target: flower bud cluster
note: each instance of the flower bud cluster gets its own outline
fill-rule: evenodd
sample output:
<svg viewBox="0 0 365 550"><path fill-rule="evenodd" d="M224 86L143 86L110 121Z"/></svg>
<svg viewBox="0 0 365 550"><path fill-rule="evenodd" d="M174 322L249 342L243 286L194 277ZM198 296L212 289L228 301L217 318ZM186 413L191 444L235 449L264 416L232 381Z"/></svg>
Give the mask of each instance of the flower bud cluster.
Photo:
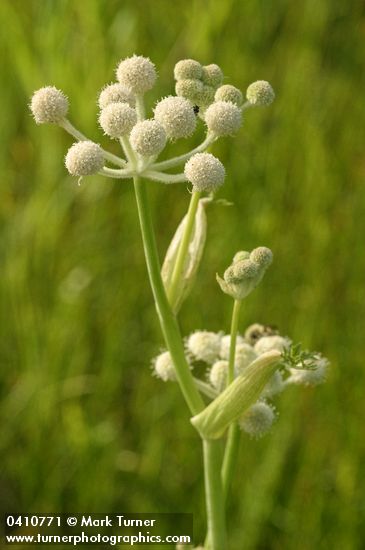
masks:
<svg viewBox="0 0 365 550"><path fill-rule="evenodd" d="M269 361L276 360L280 367L271 371L256 395L255 401L237 417L240 428L250 436L254 438L259 438L269 432L277 416L276 412L271 400L290 385L315 385L321 383L325 380L328 366L328 361L319 354L309 354L312 359L305 359L304 364L308 363L308 368L295 368L287 363L286 357L290 352L292 345L291 339L281 336L274 328L255 323L247 328L244 336L238 334L236 340L234 374L234 380L250 378L254 374L255 368L260 369ZM210 391L205 394L212 398L212 393L218 396L222 395L221 403L223 407L230 407L225 395L231 392L237 398L235 388L227 392L227 384L229 367L230 345L231 340L230 335L205 331L195 331L186 340L186 354L191 365L195 362L202 362L207 363L206 378ZM210 421L208 412L192 419L193 424L200 430L209 429ZM239 261L247 258L246 252L240 252L234 257ZM246 384L242 381L238 384L244 388ZM209 424L205 425L206 417ZM212 438L216 436L212 431ZM227 414L222 412L223 417Z"/></svg>
<svg viewBox="0 0 365 550"><path fill-rule="evenodd" d="M266 270L271 263L273 256L271 250L266 247L261 247L254 249L251 253L243 251L236 254L231 265L226 270L224 274L223 279L217 275L217 280L223 292L230 295L237 300L241 300L247 296L259 283L263 277Z"/></svg>
<svg viewBox="0 0 365 550"><path fill-rule="evenodd" d="M204 109L213 102L217 88L223 83L223 73L219 66L215 64L203 66L197 61L190 59L186 59L178 62L175 66L174 71L174 75L176 82L175 90L177 95L187 99L200 108Z"/></svg>

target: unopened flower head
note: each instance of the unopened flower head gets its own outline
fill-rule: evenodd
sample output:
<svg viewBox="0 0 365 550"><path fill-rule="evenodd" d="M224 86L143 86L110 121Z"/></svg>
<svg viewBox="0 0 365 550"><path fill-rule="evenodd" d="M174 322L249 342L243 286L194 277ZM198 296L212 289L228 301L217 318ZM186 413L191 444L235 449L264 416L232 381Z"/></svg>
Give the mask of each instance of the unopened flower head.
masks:
<svg viewBox="0 0 365 550"><path fill-rule="evenodd" d="M219 101L230 102L234 104L239 107L243 104L243 95L241 91L236 87L229 84L220 86L216 91L214 99L218 102Z"/></svg>
<svg viewBox="0 0 365 550"><path fill-rule="evenodd" d="M241 110L234 103L227 101L217 101L210 105L205 112L205 121L209 131L216 136L225 136L234 134L241 127L242 117Z"/></svg>
<svg viewBox="0 0 365 550"><path fill-rule="evenodd" d="M168 381L176 381L176 373L170 353L167 350L156 357L153 361L153 370L155 375L159 378L165 382Z"/></svg>
<svg viewBox="0 0 365 550"><path fill-rule="evenodd" d="M210 64L202 68L202 81L206 84L216 89L222 83L224 76L222 71L220 67L216 64Z"/></svg>
<svg viewBox="0 0 365 550"><path fill-rule="evenodd" d="M290 346L291 342L290 339L277 335L273 335L269 336L264 336L258 340L254 347L255 352L260 355L269 351L273 350L282 351L286 348Z"/></svg>
<svg viewBox="0 0 365 550"><path fill-rule="evenodd" d="M234 255L233 259L232 264L234 264L239 261L244 260L246 260L250 258L250 252L246 251L239 251Z"/></svg>
<svg viewBox="0 0 365 550"><path fill-rule="evenodd" d="M175 80L196 79L200 80L202 76L202 68L201 64L197 61L192 59L187 59L177 62L174 68L174 74Z"/></svg>
<svg viewBox="0 0 365 550"><path fill-rule="evenodd" d="M134 55L121 61L118 65L116 73L118 81L123 85L129 89L135 94L142 94L151 89L156 81L157 75L155 65L151 62L149 58Z"/></svg>
<svg viewBox="0 0 365 550"><path fill-rule="evenodd" d="M275 409L264 401L259 401L252 406L239 420L239 424L242 430L249 434L252 437L257 439L269 432L276 417Z"/></svg>
<svg viewBox="0 0 365 550"><path fill-rule="evenodd" d="M252 260L252 253L250 254L248 259L245 251L241 251L234 256L233 263L225 270L223 279L217 275L217 280L222 290L237 300L241 300L249 294L259 283L263 277L268 265L268 261L261 261L261 263ZM266 250L265 246L261 248Z"/></svg>
<svg viewBox="0 0 365 550"><path fill-rule="evenodd" d="M193 106L191 102L183 97L169 96L158 102L154 110L155 118L164 128L168 138L174 140L176 139L189 137L194 131L196 127L196 118Z"/></svg>
<svg viewBox="0 0 365 550"><path fill-rule="evenodd" d="M32 113L37 124L48 123L59 123L64 119L68 111L69 105L68 99L62 91L53 86L47 86L38 90L33 94L30 106Z"/></svg>
<svg viewBox="0 0 365 550"><path fill-rule="evenodd" d="M66 167L70 174L74 176L85 176L97 173L104 166L104 158L102 149L99 145L91 141L81 141L72 145L67 154L65 160Z"/></svg>
<svg viewBox="0 0 365 550"><path fill-rule="evenodd" d="M196 79L185 79L183 80L179 80L176 84L175 89L177 96L183 97L189 100L195 104L200 104L203 92L204 87L201 81Z"/></svg>
<svg viewBox="0 0 365 550"><path fill-rule="evenodd" d="M100 112L99 119L100 126L101 126L105 133L111 137L116 139L129 134L131 130L137 121L137 115L135 110L126 103L110 103Z"/></svg>
<svg viewBox="0 0 365 550"><path fill-rule="evenodd" d="M269 82L262 80L260 80L253 83L247 88L246 97L250 104L256 106L260 106L269 105L273 102L275 98L275 94L273 89Z"/></svg>
<svg viewBox="0 0 365 550"><path fill-rule="evenodd" d="M192 183L194 191L203 192L203 191L210 192L215 192L223 183L225 176L225 170L223 164L215 157L209 153L197 153L190 158L185 165L184 172L187 179Z"/></svg>
<svg viewBox="0 0 365 550"><path fill-rule="evenodd" d="M221 344L221 334L207 331L196 331L189 336L186 344L188 352L197 360L200 360L212 364L219 359L219 356Z"/></svg>
<svg viewBox="0 0 365 550"><path fill-rule="evenodd" d="M223 359L229 359L230 349L231 337L230 335L226 335L222 337L221 342L220 357ZM241 344L245 342L241 335L237 335L236 342L236 347Z"/></svg>
<svg viewBox="0 0 365 550"><path fill-rule="evenodd" d="M224 360L217 360L212 366L209 372L209 380L212 386L219 392L220 392L225 388L227 384L228 366L228 361Z"/></svg>
<svg viewBox="0 0 365 550"><path fill-rule="evenodd" d="M245 369L257 358L257 354L251 346L246 343L241 343L236 346L235 365L235 370L238 375L242 374Z"/></svg>
<svg viewBox="0 0 365 550"><path fill-rule="evenodd" d="M165 146L166 142L166 134L164 129L158 121L154 120L145 120L137 123L133 128L131 132L130 139L132 147L137 153L144 157L146 157L159 154Z"/></svg>
<svg viewBox="0 0 365 550"><path fill-rule="evenodd" d="M258 247L253 250L250 255L250 260L251 260L256 263L261 267L266 268L271 264L273 260L273 256L272 252L269 248L265 247Z"/></svg>
<svg viewBox="0 0 365 550"><path fill-rule="evenodd" d="M110 104L113 103L128 103L130 107L135 107L135 97L128 88L119 83L112 83L114 84L107 85L101 92L98 99L98 103L101 110L105 108Z"/></svg>

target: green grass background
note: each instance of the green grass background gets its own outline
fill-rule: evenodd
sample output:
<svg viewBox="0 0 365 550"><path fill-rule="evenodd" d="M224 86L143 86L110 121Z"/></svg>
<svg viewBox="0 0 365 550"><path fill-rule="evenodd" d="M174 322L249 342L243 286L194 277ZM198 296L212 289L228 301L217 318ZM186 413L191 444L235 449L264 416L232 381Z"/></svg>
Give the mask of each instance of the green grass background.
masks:
<svg viewBox="0 0 365 550"><path fill-rule="evenodd" d="M150 377L150 361L163 344L148 284L131 185L92 176L80 186L67 174L62 161L72 139L55 126L36 126L26 107L33 90L51 83L64 90L71 100L71 120L93 139L117 152L117 144L107 142L98 128L96 98L101 87L111 80L118 60L135 52L150 56L159 69L159 81L148 97L149 107L160 97L173 92L172 66L181 58L192 57L206 64L216 62L223 68L228 81L244 90L253 80L266 79L273 84L278 98L271 107L247 113L244 126L236 138L221 140L213 149L227 167L227 180L218 197L234 202L232 207L209 206L209 238L197 284L180 317L184 335L195 329L229 330L231 303L215 283L215 272L222 272L237 249L266 245L274 251L275 261L259 288L246 300L240 328L255 321L276 324L282 332L329 357L332 365L328 384L314 389L292 388L276 402L280 414L273 432L258 442L244 438L228 515L232 550L262 550L363 549L365 544L364 462L365 458L364 339L365 259L364 248L365 102L364 98L365 12L362 1L305 0L301 2L250 0L169 1L68 0L1 0L0 171L1 275L1 434L0 507L1 511L97 512L120 511L193 511L198 542L204 535L204 508L200 446L178 388ZM167 187L151 183L150 193L161 257L190 200L185 185ZM184 152L189 145L180 141L168 151ZM199 132L189 144L200 142Z"/></svg>

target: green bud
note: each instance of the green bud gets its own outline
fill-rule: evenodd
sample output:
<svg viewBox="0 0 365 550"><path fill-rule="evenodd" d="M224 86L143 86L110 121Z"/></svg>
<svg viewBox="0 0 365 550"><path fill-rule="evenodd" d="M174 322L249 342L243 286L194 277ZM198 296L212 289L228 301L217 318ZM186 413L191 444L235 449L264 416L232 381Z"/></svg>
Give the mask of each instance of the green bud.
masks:
<svg viewBox="0 0 365 550"><path fill-rule="evenodd" d="M179 282L179 289L176 294L176 298L171 305L174 312L177 313L192 288L194 281L202 256L205 244L207 223L206 220L205 206L206 200L200 199L196 214L194 226L184 267ZM187 217L185 216L178 227L167 251L162 267L161 274L167 294L169 294L169 289L179 248L184 231Z"/></svg>
<svg viewBox="0 0 365 550"><path fill-rule="evenodd" d="M281 358L280 352L273 350L262 355L245 368L242 374L237 377L224 391L201 412L190 420L190 421L204 439L216 439L220 438L231 423L239 419L249 407L257 401L264 388L273 375Z"/></svg>

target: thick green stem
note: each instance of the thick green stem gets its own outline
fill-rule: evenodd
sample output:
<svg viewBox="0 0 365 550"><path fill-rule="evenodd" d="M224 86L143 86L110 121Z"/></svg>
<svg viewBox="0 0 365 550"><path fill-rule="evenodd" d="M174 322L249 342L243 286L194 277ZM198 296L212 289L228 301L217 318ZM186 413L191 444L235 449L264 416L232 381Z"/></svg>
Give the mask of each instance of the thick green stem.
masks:
<svg viewBox="0 0 365 550"><path fill-rule="evenodd" d="M182 339L177 321L171 310L165 291L161 277L159 260L148 202L146 188L144 182L137 177L134 177L134 185L139 217L148 272L157 310L166 344L170 353L175 367L178 381L185 399L192 414L196 414L204 408L204 403L194 383L194 380L185 356L185 352Z"/></svg>
<svg viewBox="0 0 365 550"><path fill-rule="evenodd" d="M223 491L222 482L219 472L221 463L221 441L217 440L203 440L204 465L205 477L205 488L207 515L208 532L205 544L206 550L226 550L226 534Z"/></svg>
<svg viewBox="0 0 365 550"><path fill-rule="evenodd" d="M177 291L178 293L180 279L188 251L192 232L194 227L195 219L200 197L200 192L193 192L191 198L182 239L180 244L177 256L171 279L171 283L168 290L168 298L171 305L175 302Z"/></svg>
<svg viewBox="0 0 365 550"><path fill-rule="evenodd" d="M231 482L239 448L240 436L240 432L237 423L233 423L229 428L222 468L222 477L224 496L226 499ZM230 343L229 364L227 382L229 384L233 382L234 378L234 373L237 337L240 312L242 301L235 299L233 308L231 324Z"/></svg>

